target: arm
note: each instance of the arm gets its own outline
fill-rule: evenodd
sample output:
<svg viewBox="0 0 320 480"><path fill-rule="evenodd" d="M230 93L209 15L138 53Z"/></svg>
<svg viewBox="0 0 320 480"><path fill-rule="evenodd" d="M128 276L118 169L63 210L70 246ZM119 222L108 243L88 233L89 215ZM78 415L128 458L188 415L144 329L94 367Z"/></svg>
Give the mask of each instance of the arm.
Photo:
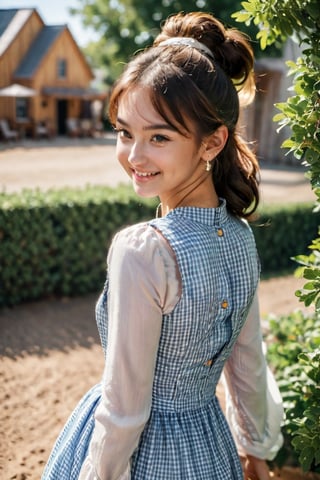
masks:
<svg viewBox="0 0 320 480"><path fill-rule="evenodd" d="M240 455L270 460L274 458L283 443L280 428L283 418L283 410L281 397L273 376L266 363L263 348L258 299L256 294L246 321L236 343L232 353L225 366L224 375L226 382L226 416L231 429Z"/></svg>
<svg viewBox="0 0 320 480"><path fill-rule="evenodd" d="M166 257L166 251L161 247L162 237L150 227L140 227L139 232L128 228L117 235L110 250L108 258L109 287L108 308L108 341L105 368L102 385L102 397L95 415L95 426L89 449L89 454L80 473L80 480L91 480L95 479L110 480L130 478L129 460L138 444L140 435L150 414L153 379L163 314L167 308L172 308L176 292L172 288L173 296L168 290L168 275L173 273Z"/></svg>

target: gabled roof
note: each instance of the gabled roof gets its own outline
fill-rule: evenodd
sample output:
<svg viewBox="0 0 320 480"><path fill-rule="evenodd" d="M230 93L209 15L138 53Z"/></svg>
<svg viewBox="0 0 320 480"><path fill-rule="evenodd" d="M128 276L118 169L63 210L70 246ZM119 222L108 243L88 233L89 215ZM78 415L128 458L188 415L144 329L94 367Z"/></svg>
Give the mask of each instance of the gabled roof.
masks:
<svg viewBox="0 0 320 480"><path fill-rule="evenodd" d="M0 22L0 36L2 36L2 35L8 27L8 26L14 17L18 10L16 9L6 9L8 10L3 10L1 11Z"/></svg>
<svg viewBox="0 0 320 480"><path fill-rule="evenodd" d="M0 55L2 55L16 36L31 15L35 9L1 9L0 22Z"/></svg>
<svg viewBox="0 0 320 480"><path fill-rule="evenodd" d="M27 78L32 77L51 46L64 29L67 28L66 25L60 25L56 26L45 26L37 36L31 45L27 54L22 61L14 75L15 78Z"/></svg>

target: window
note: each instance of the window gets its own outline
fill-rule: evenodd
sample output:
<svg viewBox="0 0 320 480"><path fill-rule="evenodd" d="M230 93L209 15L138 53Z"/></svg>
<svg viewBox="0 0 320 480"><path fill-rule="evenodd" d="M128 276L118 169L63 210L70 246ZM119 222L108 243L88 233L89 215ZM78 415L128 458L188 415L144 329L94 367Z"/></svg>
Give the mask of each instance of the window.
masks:
<svg viewBox="0 0 320 480"><path fill-rule="evenodd" d="M57 64L57 72L58 78L63 79L67 77L67 63L65 59L58 59Z"/></svg>
<svg viewBox="0 0 320 480"><path fill-rule="evenodd" d="M27 119L28 117L28 99L26 98L16 98L16 116L17 120L21 119Z"/></svg>

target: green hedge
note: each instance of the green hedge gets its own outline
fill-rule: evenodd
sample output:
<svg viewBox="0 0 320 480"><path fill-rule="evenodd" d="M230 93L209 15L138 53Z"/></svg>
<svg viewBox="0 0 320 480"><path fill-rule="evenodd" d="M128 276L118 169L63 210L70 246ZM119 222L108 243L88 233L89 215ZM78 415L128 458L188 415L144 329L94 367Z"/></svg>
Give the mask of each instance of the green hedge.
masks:
<svg viewBox="0 0 320 480"><path fill-rule="evenodd" d="M27 190L18 195L12 194L0 194L0 305L13 305L23 301L41 298L52 294L63 295L77 295L99 290L104 283L106 266L106 256L109 244L114 233L123 226L137 222L154 214L155 208L154 202L148 201L141 202L128 187L121 187L116 190L103 187L87 187L83 189L67 189L44 192Z"/></svg>
<svg viewBox="0 0 320 480"><path fill-rule="evenodd" d="M156 205L155 200L140 200L127 185L114 189L103 187L89 186L84 189L66 189L43 192L36 190L26 190L19 194L0 193L0 306L17 304L24 301L42 298L49 295L77 295L100 290L104 282L107 250L114 233L122 227L154 216ZM314 238L317 232L317 216L311 213L312 204L298 206L282 207L264 210L259 220L253 227L261 257L263 273L273 273L294 267L291 256L305 252L310 239Z"/></svg>
<svg viewBox="0 0 320 480"><path fill-rule="evenodd" d="M313 239L317 236L320 222L319 213L313 213L314 204L310 203L291 204L266 206L260 211L258 220L252 226L256 241L262 267L262 275L267 275L279 273L287 271L292 271L299 265L291 257L308 252L308 247Z"/></svg>

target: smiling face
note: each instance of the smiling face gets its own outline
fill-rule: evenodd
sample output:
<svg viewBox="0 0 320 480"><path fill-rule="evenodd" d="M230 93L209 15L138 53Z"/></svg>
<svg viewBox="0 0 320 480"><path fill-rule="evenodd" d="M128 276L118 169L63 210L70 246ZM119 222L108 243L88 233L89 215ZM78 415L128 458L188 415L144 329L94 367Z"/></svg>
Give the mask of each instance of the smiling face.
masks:
<svg viewBox="0 0 320 480"><path fill-rule="evenodd" d="M187 205L208 207L217 206L218 202L210 172L205 171L206 161L213 154L208 151L207 144L203 143L199 146L196 135L186 132L180 132L166 122L153 106L146 89L137 87L120 96L115 127L118 133L116 151L119 162L132 179L134 188L138 195L144 197L159 197L162 204L162 211L166 212L179 205ZM194 131L190 124L190 132Z"/></svg>

